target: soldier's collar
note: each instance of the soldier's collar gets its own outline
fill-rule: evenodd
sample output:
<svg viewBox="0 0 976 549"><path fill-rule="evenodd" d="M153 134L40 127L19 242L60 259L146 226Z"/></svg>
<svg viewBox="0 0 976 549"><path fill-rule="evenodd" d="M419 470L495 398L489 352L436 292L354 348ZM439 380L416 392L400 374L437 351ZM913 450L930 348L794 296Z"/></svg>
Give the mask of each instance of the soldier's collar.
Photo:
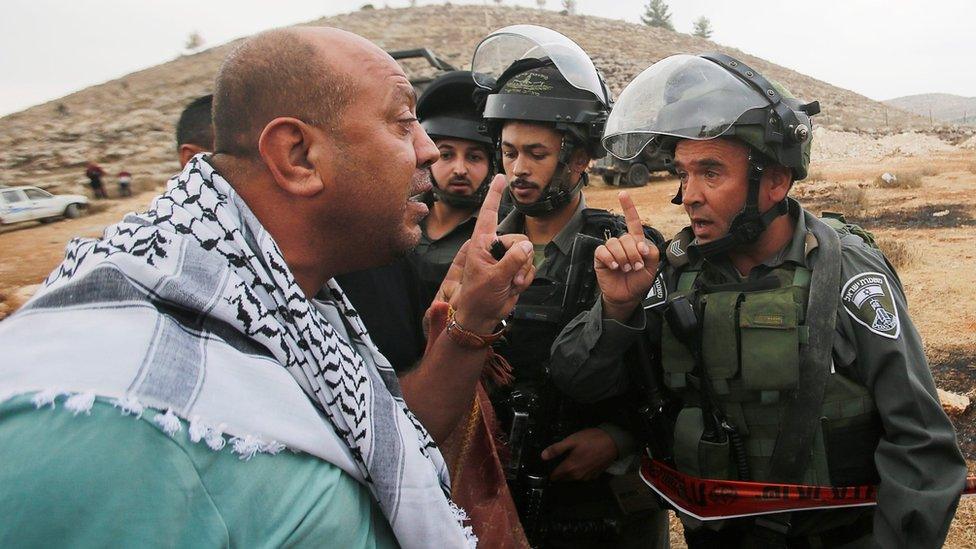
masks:
<svg viewBox="0 0 976 549"><path fill-rule="evenodd" d="M584 195L580 191L580 199L573 215L567 223L551 241L564 255L570 255L576 235L580 233L583 227L582 211L587 207ZM496 231L500 234L525 233L525 215L514 209L500 222Z"/></svg>
<svg viewBox="0 0 976 549"><path fill-rule="evenodd" d="M580 194L580 199L572 216L566 224L554 238L552 241L564 255L571 255L572 247L576 237L582 230L583 226L583 221L582 212L586 207L585 199L581 191Z"/></svg>
<svg viewBox="0 0 976 549"><path fill-rule="evenodd" d="M788 214L794 221L794 231L791 239L784 248L762 264L771 268L777 267L787 262L792 262L798 265L806 266L806 257L812 249L816 247L816 241L813 237L813 248L811 248L807 238L813 236L807 230L801 207L797 201L788 197Z"/></svg>

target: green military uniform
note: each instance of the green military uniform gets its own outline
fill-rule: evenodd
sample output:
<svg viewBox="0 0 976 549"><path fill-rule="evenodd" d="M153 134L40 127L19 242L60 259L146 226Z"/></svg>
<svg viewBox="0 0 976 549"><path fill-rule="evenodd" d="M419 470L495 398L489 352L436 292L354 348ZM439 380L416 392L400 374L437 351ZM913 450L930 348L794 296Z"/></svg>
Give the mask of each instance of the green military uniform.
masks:
<svg viewBox="0 0 976 549"><path fill-rule="evenodd" d="M941 409L919 336L909 317L901 283L881 252L854 233L841 229L841 287L836 288L838 304L830 370L821 411L821 429L815 436L811 461L797 482L825 485L879 483L877 508L793 513L789 535L832 546L838 544L927 547L942 545L965 479L966 469L950 422ZM808 337L803 317L807 303L827 296L809 296L809 274L817 268L817 241L809 230L797 202L788 201L795 229L791 241L778 253L742 277L724 255L690 262L686 247L693 240L688 228L670 242L661 271L645 302L647 329L660 356L664 383L685 401L675 426L674 460L682 472L713 478L737 478L729 449L714 449L702 436L703 391L700 374L668 326L662 312L675 295L696 293L705 302L702 323L702 358L713 385L714 401L742 436L751 480L768 480L770 457L786 408L784 395L797 388L799 361L797 351ZM610 357L593 358L604 321L596 309L580 315L562 332L553 346L553 379L563 390L583 402L620 394L628 388L628 372L608 366ZM751 536L751 525L741 520L722 524L723 532Z"/></svg>
<svg viewBox="0 0 976 549"><path fill-rule="evenodd" d="M537 270L532 287L522 295L514 312L507 343L496 349L513 364L515 380L512 387L492 389L491 396L505 432L510 429L512 420L509 399L512 392L527 389L536 394L546 393L549 382L545 366L550 365L548 344L565 322L563 316L550 322L541 321L547 308L562 312L576 303L565 303L564 296L575 291L568 288L570 273L574 271L583 273L579 291L587 295L580 298L590 304L596 297L595 275L591 269L582 270L578 267L592 265L593 246L581 253L580 235L595 231L586 225L591 216L606 213L586 209L585 200L581 194L573 215L552 241L538 248ZM550 519L568 524L609 520L620 522L622 534L613 539L618 547L666 547L668 540L666 512L645 508L628 516L622 511L611 488L611 482L622 487L635 480L636 448L630 417L624 417L626 405L621 399L609 399L593 406L581 406L567 401L557 407L556 417L545 418L561 427L553 430L557 440L588 427L599 427L612 438L619 454L618 460L598 480L554 483L549 486ZM498 226L498 234L524 234L525 215L514 209ZM619 334L633 330L609 319L601 335L601 345L612 345L614 341L631 341L629 336ZM608 538L586 540L585 528L576 542L548 540L555 547L587 547L609 542Z"/></svg>

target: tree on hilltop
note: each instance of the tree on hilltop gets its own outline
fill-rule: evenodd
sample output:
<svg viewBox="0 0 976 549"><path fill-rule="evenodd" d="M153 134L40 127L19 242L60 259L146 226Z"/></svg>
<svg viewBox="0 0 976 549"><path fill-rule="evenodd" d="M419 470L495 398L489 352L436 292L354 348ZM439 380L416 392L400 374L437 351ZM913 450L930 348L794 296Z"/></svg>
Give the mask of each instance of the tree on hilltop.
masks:
<svg viewBox="0 0 976 549"><path fill-rule="evenodd" d="M694 22L694 30L693 35L705 39L710 39L712 35L713 31L710 24L710 20L706 16L702 16Z"/></svg>
<svg viewBox="0 0 976 549"><path fill-rule="evenodd" d="M546 0L536 0L536 4L539 9L544 9L546 4Z"/></svg>
<svg viewBox="0 0 976 549"><path fill-rule="evenodd" d="M674 31L674 27L671 21L671 15L667 4L662 0L649 0L645 8L645 13L641 17L642 22L649 26L663 28Z"/></svg>
<svg viewBox="0 0 976 549"><path fill-rule="evenodd" d="M562 0L562 5L567 15L575 15L577 12L577 4L576 0Z"/></svg>
<svg viewBox="0 0 976 549"><path fill-rule="evenodd" d="M192 31L189 35L185 44L185 49L192 52L202 47L205 42L201 34L197 31Z"/></svg>

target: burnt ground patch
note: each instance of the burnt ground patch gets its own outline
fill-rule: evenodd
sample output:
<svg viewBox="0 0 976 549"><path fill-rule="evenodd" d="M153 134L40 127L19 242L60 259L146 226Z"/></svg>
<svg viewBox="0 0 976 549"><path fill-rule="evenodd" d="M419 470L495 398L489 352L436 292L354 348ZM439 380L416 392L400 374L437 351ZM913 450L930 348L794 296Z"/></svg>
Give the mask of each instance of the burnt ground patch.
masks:
<svg viewBox="0 0 976 549"><path fill-rule="evenodd" d="M848 220L866 227L878 227L900 229L914 229L947 228L970 226L976 226L976 220L971 215L967 206L962 204L930 204L911 209L887 209L871 214L859 214L846 216Z"/></svg>
<svg viewBox="0 0 976 549"><path fill-rule="evenodd" d="M948 228L976 226L976 221L966 204L932 204L910 209L885 209L871 212L857 211L849 205L829 197L814 197L803 199L802 204L808 210L818 215L825 211L844 213L847 222L855 223L869 230L877 228L900 229L915 229Z"/></svg>
<svg viewBox="0 0 976 549"><path fill-rule="evenodd" d="M939 353L941 358L929 365L937 386L945 390L965 395L969 393L976 385L976 350L965 348L952 348ZM965 413L952 419L964 456L969 460L976 460L976 405L971 405Z"/></svg>

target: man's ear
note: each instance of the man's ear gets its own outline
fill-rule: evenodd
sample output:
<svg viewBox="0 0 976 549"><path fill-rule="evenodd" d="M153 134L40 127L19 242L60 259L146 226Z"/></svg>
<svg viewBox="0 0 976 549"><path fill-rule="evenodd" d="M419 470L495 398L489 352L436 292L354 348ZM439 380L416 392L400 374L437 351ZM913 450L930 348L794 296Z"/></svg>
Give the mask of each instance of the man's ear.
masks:
<svg viewBox="0 0 976 549"><path fill-rule="evenodd" d="M572 154L569 161L569 167L571 172L576 175L581 174L586 170L589 165L590 160L591 160L587 152L581 147L577 147Z"/></svg>
<svg viewBox="0 0 976 549"><path fill-rule="evenodd" d="M210 152L209 150L195 144L185 143L179 146L178 152L181 169L190 159L197 154L203 152Z"/></svg>
<svg viewBox="0 0 976 549"><path fill-rule="evenodd" d="M317 137L312 127L300 120L289 117L275 118L265 126L258 140L258 150L261 158L276 184L283 190L291 194L303 197L311 197L322 191L324 184L309 158L309 154L314 142Z"/></svg>
<svg viewBox="0 0 976 549"><path fill-rule="evenodd" d="M778 164L769 164L764 170L762 178L762 182L766 187L766 192L771 204L775 204L785 199L792 185L792 173L790 169Z"/></svg>

